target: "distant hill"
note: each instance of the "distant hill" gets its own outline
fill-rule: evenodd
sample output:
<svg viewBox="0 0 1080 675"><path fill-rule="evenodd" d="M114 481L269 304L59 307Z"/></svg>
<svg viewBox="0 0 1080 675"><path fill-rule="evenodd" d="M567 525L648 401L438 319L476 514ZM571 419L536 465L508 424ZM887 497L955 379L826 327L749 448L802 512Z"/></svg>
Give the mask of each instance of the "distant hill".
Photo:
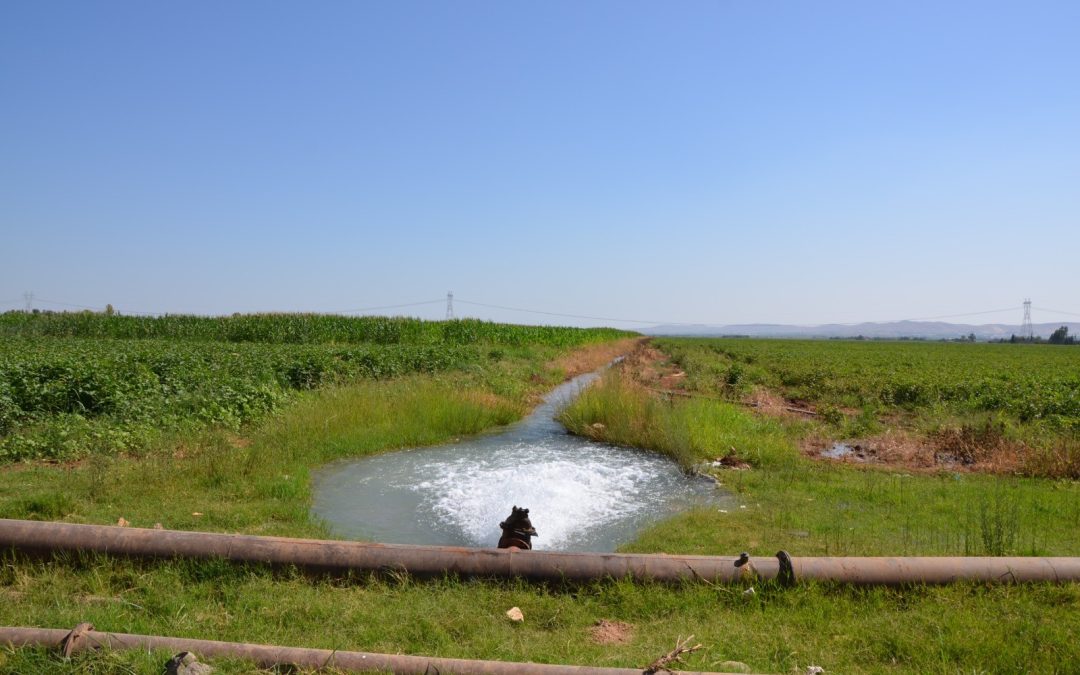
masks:
<svg viewBox="0 0 1080 675"><path fill-rule="evenodd" d="M1004 324L988 324L976 325L915 321L901 321L897 322L848 324L828 324L813 326L804 326L777 324L739 324L718 326L704 325L661 325L639 330L647 335L709 337L728 335L788 338L853 338L857 337L895 339L903 338L946 339L958 338L974 333L977 339L982 341L1009 337L1020 332L1020 325ZM1068 326L1070 335L1080 335L1080 323L1054 322L1033 325L1035 335L1045 338L1062 325Z"/></svg>

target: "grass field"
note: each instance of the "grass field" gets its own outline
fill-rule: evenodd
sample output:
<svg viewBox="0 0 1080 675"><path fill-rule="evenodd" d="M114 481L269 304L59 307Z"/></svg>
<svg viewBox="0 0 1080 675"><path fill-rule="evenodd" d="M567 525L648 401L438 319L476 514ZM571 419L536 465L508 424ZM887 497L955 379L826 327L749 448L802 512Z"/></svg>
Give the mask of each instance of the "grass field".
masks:
<svg viewBox="0 0 1080 675"><path fill-rule="evenodd" d="M967 583L946 588L856 589L833 585L759 586L751 597L741 587L637 585L620 581L571 586L446 579L424 583L406 578L330 580L210 562L145 563L69 555L47 563L6 558L0 570L0 624L60 627L90 620L98 629L331 648L460 657L642 667L692 632L707 648L687 658L687 668L709 670L737 660L760 672L794 672L816 664L832 672L1073 672L1079 657L1080 585L995 587ZM654 359L629 359L562 412L565 424L578 432L670 453L689 467L729 455L749 469L711 469L738 500L735 507L690 512L645 531L627 550L770 555L783 548L795 555L1033 554L1080 555L1080 487L1074 479L985 474L968 467L918 469L886 464L866 466L811 459L804 450L807 438L839 436L861 425L897 426L913 434L928 434L932 426L981 423L981 415L1001 415L1010 433L1034 443L1075 442L1075 428L1066 420L1027 419L956 398L933 404L880 400L864 411L885 376L842 352L846 343L663 340ZM299 536L327 535L308 515L310 469L334 458L442 441L516 419L539 393L573 370L597 366L621 348L601 339L582 339L585 349L539 344L464 343L464 360L441 369L383 377L331 377L315 389L292 389L273 409L240 424L181 425L154 438L138 452L89 452L77 463L22 462L0 470L0 516L114 524L121 516L134 525ZM167 654L109 654L83 657L67 665L43 651L0 651L0 672L159 672ZM776 375L789 345L811 362L835 364L815 396ZM836 415L771 415L744 403L765 390ZM589 630L600 619L626 622L632 633L627 644L599 644ZM885 364L905 349L941 346L852 344L852 354ZM1047 350L1047 375L1067 379L1071 367ZM730 343L753 352L752 363L715 348ZM511 625L503 614L510 606L521 606L527 620ZM242 661L220 661L221 672L252 672ZM979 361L980 353L939 351L947 372L954 353ZM169 343L230 348L217 342L184 338ZM869 346L895 350L888 358L864 349ZM68 345L93 345L97 339L66 339ZM1026 366L1003 364L1003 378ZM9 436L29 433L33 426L16 426ZM895 377L918 378L914 365ZM1044 357L1024 350L1028 365ZM959 350L980 350L984 345L956 345ZM736 363L746 375L730 376Z"/></svg>

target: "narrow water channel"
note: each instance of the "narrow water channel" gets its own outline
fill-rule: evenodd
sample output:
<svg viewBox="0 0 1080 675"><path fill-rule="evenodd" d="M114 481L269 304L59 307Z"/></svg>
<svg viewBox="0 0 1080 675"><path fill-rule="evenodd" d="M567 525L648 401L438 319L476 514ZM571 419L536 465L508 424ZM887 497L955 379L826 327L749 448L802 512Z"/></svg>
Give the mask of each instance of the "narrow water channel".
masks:
<svg viewBox="0 0 1080 675"><path fill-rule="evenodd" d="M450 444L406 450L328 464L315 474L313 513L340 536L378 542L486 547L495 546L501 533L497 524L508 516L513 505L529 508L532 522L540 535L533 539L534 548L573 551L610 551L631 539L642 527L691 507L720 502L726 498L711 479L685 474L675 462L656 453L607 445L569 434L554 418L556 411L599 375L594 372L568 381L551 392L532 414L513 425Z"/></svg>

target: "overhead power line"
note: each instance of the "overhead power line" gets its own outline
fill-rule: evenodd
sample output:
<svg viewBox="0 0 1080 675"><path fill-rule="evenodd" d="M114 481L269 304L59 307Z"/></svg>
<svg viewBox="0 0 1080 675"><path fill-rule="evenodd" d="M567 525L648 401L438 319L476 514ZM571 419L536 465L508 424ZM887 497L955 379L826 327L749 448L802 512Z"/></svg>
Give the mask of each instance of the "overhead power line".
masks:
<svg viewBox="0 0 1080 675"><path fill-rule="evenodd" d="M47 299L34 295L33 297L36 301L44 303L57 305L76 308L94 310L100 310L102 306L95 307L72 303Z"/></svg>
<svg viewBox="0 0 1080 675"><path fill-rule="evenodd" d="M387 309L393 309L416 306L435 304L440 304L446 302L445 297L440 299L416 302L391 305L386 305L344 310L339 313L357 313Z"/></svg>
<svg viewBox="0 0 1080 675"><path fill-rule="evenodd" d="M504 306L457 299L461 303L491 308L553 316L595 320L662 325L689 326L699 326L708 324L657 320L627 319L586 315L571 314ZM1018 306L999 309L942 315L927 317L900 319L888 321L844 323L833 323L833 325L858 325L862 323L893 323L905 321L925 321L1009 312L1014 312L1018 310Z"/></svg>
<svg viewBox="0 0 1080 675"><path fill-rule="evenodd" d="M91 306L46 299L35 296L36 300L44 303L95 311L101 311L108 305ZM116 308L118 312L129 315L154 316L161 314L157 312L146 312L120 308Z"/></svg>
<svg viewBox="0 0 1080 675"><path fill-rule="evenodd" d="M1032 308L1042 312L1080 317L1080 313L1057 310L1039 307L1034 307Z"/></svg>
<svg viewBox="0 0 1080 675"><path fill-rule="evenodd" d="M652 324L679 325L703 325L698 324L675 322L671 322L656 320L626 319L586 315L571 314L497 305L464 300L457 298L458 303L489 308L559 317L618 322L629 323Z"/></svg>
<svg viewBox="0 0 1080 675"><path fill-rule="evenodd" d="M1017 311L1020 308L1017 306L1007 308L992 310L935 316L899 320L902 321L926 321L942 319L991 314Z"/></svg>

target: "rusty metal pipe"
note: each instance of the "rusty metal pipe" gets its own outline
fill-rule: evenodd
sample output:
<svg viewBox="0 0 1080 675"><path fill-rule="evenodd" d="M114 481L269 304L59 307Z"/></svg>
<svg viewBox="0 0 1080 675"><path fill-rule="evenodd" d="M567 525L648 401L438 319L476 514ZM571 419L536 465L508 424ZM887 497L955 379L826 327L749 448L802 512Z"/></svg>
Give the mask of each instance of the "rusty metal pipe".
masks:
<svg viewBox="0 0 1080 675"><path fill-rule="evenodd" d="M743 568L734 567L735 558L601 553L579 553L386 544L300 539L0 519L0 549L13 549L28 554L50 554L57 551L92 552L134 558L220 558L236 562L294 566L308 571L342 573L350 571L402 571L422 578L454 574L469 577L519 577L532 580L586 581L610 577L670 581L699 578L727 583L742 578ZM775 576L779 565L775 558L753 558L758 575Z"/></svg>
<svg viewBox="0 0 1080 675"><path fill-rule="evenodd" d="M26 554L50 554L57 551L92 552L135 558L219 558L237 562L292 566L311 571L341 573L352 571L401 571L418 576L519 577L532 580L585 581L607 578L666 581L703 579L712 582L734 582L749 576L759 579L786 581L831 581L863 585L945 584L960 581L1001 582L1080 582L1080 557L858 557L846 558L814 557L791 558L791 579L782 576L779 558L751 556L741 568L734 557L645 554L577 553L382 544L175 531L0 519L0 549L14 549Z"/></svg>
<svg viewBox="0 0 1080 675"><path fill-rule="evenodd" d="M1080 581L1080 558L1076 557L868 557L864 558L820 557L792 558L795 578L800 581L840 581L856 585L887 585L892 586L916 584L942 585L962 581L1015 583Z"/></svg>
<svg viewBox="0 0 1080 675"><path fill-rule="evenodd" d="M641 675L641 669L575 666L442 658L289 647L131 634L90 631L84 635L87 648L105 648L125 650L138 649L142 650L157 649L173 652L190 651L201 657L235 657L251 660L265 669L280 665L292 665L302 668L319 669L332 667L344 670L390 672L403 675L423 675L434 673L505 675ZM0 646L16 647L35 646L58 648L70 631L61 629L0 627Z"/></svg>

